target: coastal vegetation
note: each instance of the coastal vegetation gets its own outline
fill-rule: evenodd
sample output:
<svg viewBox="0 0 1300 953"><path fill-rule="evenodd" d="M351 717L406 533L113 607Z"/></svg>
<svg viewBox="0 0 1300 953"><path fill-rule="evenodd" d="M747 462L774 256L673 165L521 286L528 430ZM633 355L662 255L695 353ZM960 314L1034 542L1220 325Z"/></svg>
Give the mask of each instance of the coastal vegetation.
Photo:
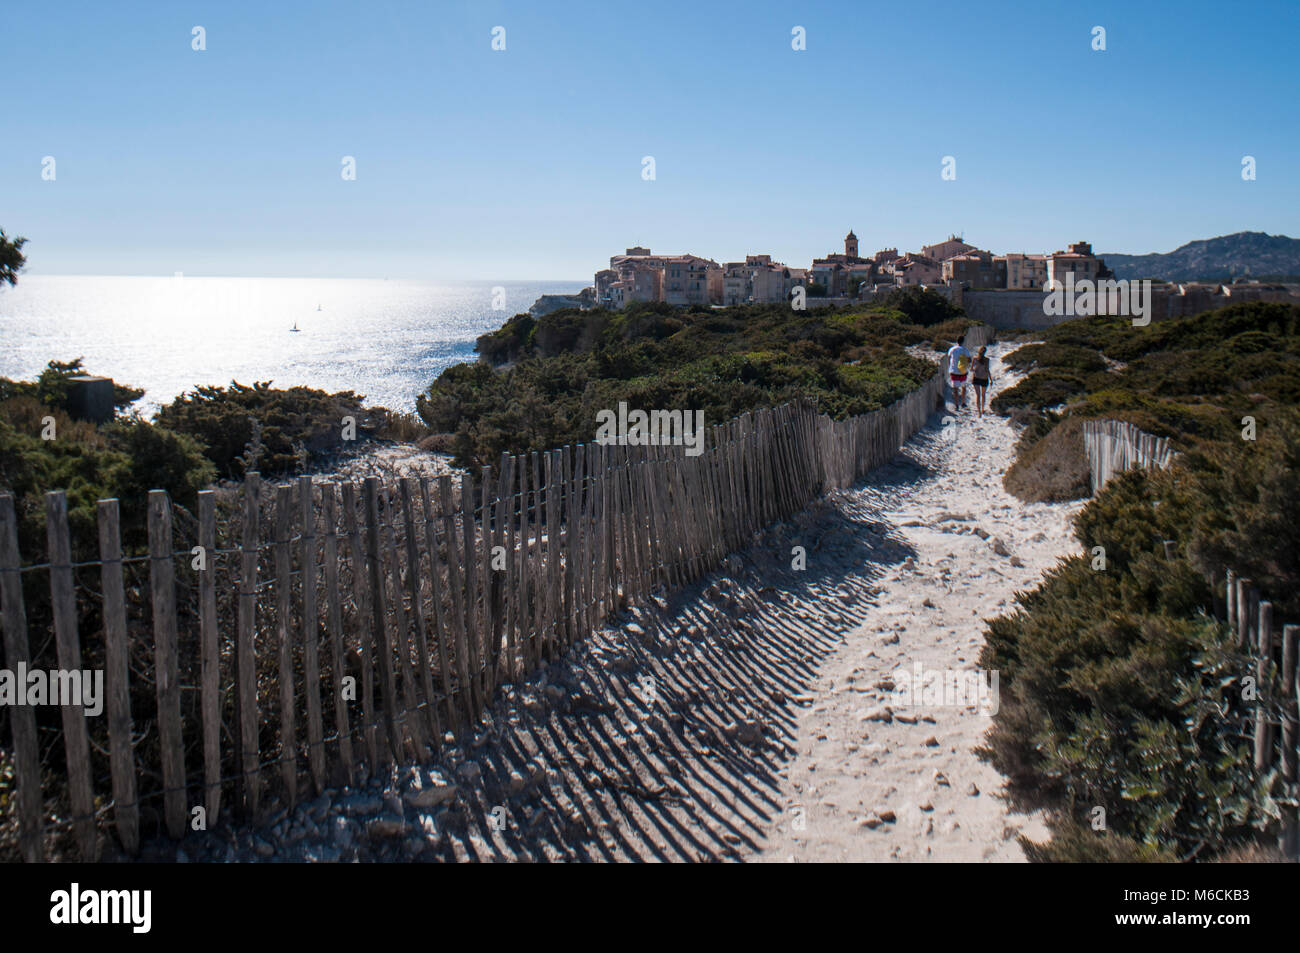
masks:
<svg viewBox="0 0 1300 953"><path fill-rule="evenodd" d="M1089 493L1080 426L1086 418L1118 418L1170 439L1181 455L1167 471L1133 471L1119 475L1082 509L1075 526L1084 554L1063 560L1033 591L1019 595L1014 612L990 621L981 666L1000 672L1002 699L984 754L1008 777L1019 801L1051 811L1052 841L1026 848L1036 860L1204 860L1247 845L1275 825L1283 789L1276 771L1255 778L1250 745L1256 703L1243 700L1241 679L1255 668L1211 611L1228 567L1253 578L1282 621L1300 618L1300 307L1254 302L1137 328L1124 318L1082 318L1058 325L1010 357L1030 374L994 399L993 407L1025 423L1018 459L1005 478L1008 489L1027 499L1078 498ZM1173 558L1166 558L1164 540L1173 540ZM1097 809L1104 811L1104 828L1096 828Z"/></svg>
<svg viewBox="0 0 1300 953"><path fill-rule="evenodd" d="M333 394L305 387L275 389L267 382L196 388L162 407L151 422L129 408L144 392L123 384L114 384L115 419L98 425L70 416L69 379L87 372L80 360L51 362L34 381L0 380L0 489L14 493L19 520L21 550L28 559L40 559L45 551L44 492L56 489L66 490L74 546L95 548L97 500L116 497L121 501L123 540L128 549L144 544L147 490L164 488L178 506L192 510L199 490L218 480L239 480L251 469L272 477L300 473L370 439L415 441L428 436L428 429L412 416L363 405L364 397L348 391Z"/></svg>
<svg viewBox="0 0 1300 953"><path fill-rule="evenodd" d="M590 441L595 435L597 413L625 401L630 407L702 410L708 423L718 423L747 411L803 398L837 419L871 411L895 401L936 373L935 364L908 351L912 345L946 346L972 322L935 292L909 289L870 307L797 311L781 305L680 309L661 303L635 304L622 311L565 309L540 317L516 315L498 330L477 339L480 362L447 368L417 401L417 413L433 431L450 434L455 464L467 468L494 464L502 452L516 453Z"/></svg>
<svg viewBox="0 0 1300 953"><path fill-rule="evenodd" d="M221 477L240 478L253 469L266 474L288 474L304 471L313 460L344 449L351 433L361 437L373 435L384 426L387 410L363 406L363 397L350 391L331 393L305 387L273 389L268 381L245 385L233 382L228 387L202 386L184 394L160 409L155 419L158 426L196 438Z"/></svg>
<svg viewBox="0 0 1300 953"><path fill-rule="evenodd" d="M217 476L215 468L204 455L202 447L192 436L152 425L137 415L119 413L143 392L118 384L114 398L119 412L113 421L100 425L72 419L68 410L68 379L84 372L80 360L50 363L34 382L0 380L0 488L14 494L19 526L20 549L29 561L45 554L44 492L61 488L67 492L70 527L76 544L91 545L96 537L96 501L116 496L122 502L124 543L139 544L143 538L147 490L166 489L181 506L193 506L197 491Z"/></svg>

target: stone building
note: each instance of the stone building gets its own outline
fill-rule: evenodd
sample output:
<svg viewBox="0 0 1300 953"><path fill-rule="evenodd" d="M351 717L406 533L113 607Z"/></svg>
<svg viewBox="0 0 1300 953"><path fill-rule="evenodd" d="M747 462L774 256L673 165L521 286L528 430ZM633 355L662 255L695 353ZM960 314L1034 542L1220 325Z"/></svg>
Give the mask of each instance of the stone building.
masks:
<svg viewBox="0 0 1300 953"><path fill-rule="evenodd" d="M996 257L985 251L976 251L957 255L942 262L942 281L953 281L975 290L1005 289L1007 285L1007 264L1005 258Z"/></svg>
<svg viewBox="0 0 1300 953"><path fill-rule="evenodd" d="M1006 288L1016 290L1033 290L1042 289L1048 278L1046 255L1022 254L1014 254L1010 253L1004 256L997 256L996 260L1002 259L1006 272Z"/></svg>
<svg viewBox="0 0 1300 953"><path fill-rule="evenodd" d="M628 249L624 255L611 256L609 268L596 273L594 280L595 300L604 307L621 308L635 302L662 301L676 305L722 304L724 295L723 268L715 261L692 255L655 256L648 248L637 246Z"/></svg>
<svg viewBox="0 0 1300 953"><path fill-rule="evenodd" d="M909 252L892 263L893 284L897 287L905 287L935 284L941 280L942 272L942 264L934 258Z"/></svg>
<svg viewBox="0 0 1300 953"><path fill-rule="evenodd" d="M1047 283L1059 282L1064 285L1067 273L1072 273L1076 283L1084 279L1094 281L1100 278L1110 277L1110 273L1105 267L1104 260L1093 255L1090 243L1083 242L1069 244L1067 251L1057 251L1047 256Z"/></svg>
<svg viewBox="0 0 1300 953"><path fill-rule="evenodd" d="M940 263L958 255L979 251L977 247L964 242L964 240L952 234L949 239L935 245L922 246L920 255L932 259Z"/></svg>

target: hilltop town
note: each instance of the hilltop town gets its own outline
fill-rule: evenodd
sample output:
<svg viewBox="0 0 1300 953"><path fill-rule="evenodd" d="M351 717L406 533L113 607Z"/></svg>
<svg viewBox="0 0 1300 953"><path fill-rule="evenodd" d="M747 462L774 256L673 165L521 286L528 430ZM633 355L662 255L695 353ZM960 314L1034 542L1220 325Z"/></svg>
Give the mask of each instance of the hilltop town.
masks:
<svg viewBox="0 0 1300 953"><path fill-rule="evenodd" d="M1103 261L1093 255L1089 244L1081 242L1049 255L995 255L956 236L914 252L899 253L897 248L884 249L867 258L859 254L859 239L851 230L844 239L844 251L814 259L807 269L786 265L765 254L749 255L744 261L721 263L690 254L654 256L648 248L634 247L610 259L610 267L595 273L594 303L617 309L638 301L658 301L682 305L705 304L728 305L777 303L788 300L795 287L804 286L810 298L864 299L901 287L917 286L949 289L957 285L975 290L1037 288L1068 270L1080 277L1108 277Z"/></svg>
<svg viewBox="0 0 1300 953"><path fill-rule="evenodd" d="M912 253L888 247L866 258L860 254L858 238L851 229L844 239L844 251L814 259L806 269L775 261L767 254L747 255L744 261L722 262L692 254L659 255L638 245L610 258L609 267L596 272L591 286L574 295L542 295L530 310L537 316L565 307L622 309L639 302L660 302L678 306L729 306L788 302L799 287L804 289L808 307L839 306L876 300L897 289L922 288L940 293L974 317L1000 326L1039 327L1056 322L1043 303L1047 290L1057 284L1112 280L1116 277L1088 242L1075 242L1051 253L997 253L972 245L956 234ZM1189 314L1244 301L1300 301L1300 286L1236 279L1230 283L1153 281L1150 293L1156 318Z"/></svg>

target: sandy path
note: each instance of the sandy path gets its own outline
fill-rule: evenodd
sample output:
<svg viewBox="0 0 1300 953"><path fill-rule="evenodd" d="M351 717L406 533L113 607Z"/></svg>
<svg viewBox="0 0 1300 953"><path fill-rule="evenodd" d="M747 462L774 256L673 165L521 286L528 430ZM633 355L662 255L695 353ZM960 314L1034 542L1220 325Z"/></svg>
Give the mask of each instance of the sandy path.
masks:
<svg viewBox="0 0 1300 953"><path fill-rule="evenodd" d="M980 705L899 704L897 672L974 670L982 644L982 619L1004 612L1015 591L1031 587L1043 570L1077 547L1069 523L1083 504L1023 504L1003 490L1000 478L1013 457L1015 434L1004 417L974 415L973 407L957 414L940 430L912 441L904 456L846 495L843 504L891 524L913 554L879 580L871 617L850 632L841 651L823 665L812 692L817 700L798 717L795 760L781 773L789 785L786 809L774 824L760 859L780 861L876 860L1023 861L1015 833L1042 840L1046 833L1040 818L1007 814L998 773L973 755L991 721ZM999 359L1006 346L991 347L995 390L1014 384Z"/></svg>
<svg viewBox="0 0 1300 953"><path fill-rule="evenodd" d="M904 708L884 680L900 668L971 669L977 660L983 619L998 613L1045 568L1075 547L1067 525L1080 504L1024 506L1001 490L1001 474L1010 461L1015 436L1006 420L967 412L942 427L937 416L892 462L849 491L834 493L764 532L705 579L629 612L619 625L593 634L536 676L502 688L481 730L445 746L434 764L388 768L356 789L334 788L293 811L275 810L260 828L223 827L185 842L186 856L196 860L453 861L476 860L1019 860L1015 831L1043 837L1043 825L1006 814L997 774L973 756L989 718L964 707ZM157 842L146 858L172 859L176 846ZM806 550L806 568L791 565L794 546ZM1005 381L994 348L994 379Z"/></svg>

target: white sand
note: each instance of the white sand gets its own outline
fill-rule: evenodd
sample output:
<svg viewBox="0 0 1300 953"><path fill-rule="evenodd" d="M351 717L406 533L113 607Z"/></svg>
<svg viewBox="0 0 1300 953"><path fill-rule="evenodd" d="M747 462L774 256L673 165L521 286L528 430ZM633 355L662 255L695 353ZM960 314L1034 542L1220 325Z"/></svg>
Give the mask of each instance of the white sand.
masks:
<svg viewBox="0 0 1300 953"><path fill-rule="evenodd" d="M1015 591L1034 587L1041 572L1078 547L1069 524L1083 504L1023 504L1002 489L1001 477L1012 460L1015 434L1004 417L975 417L972 394L968 409L955 415L953 440L913 440L908 454L932 472L898 473L895 466L873 473L869 483L845 495L844 503L893 525L914 554L883 576L869 618L849 632L842 650L822 666L812 692L816 700L798 716L794 761L782 772L787 807L772 826L760 859L776 861L888 860L1023 861L1014 835L1020 832L1038 841L1047 835L1041 818L1010 815L1000 794L1001 776L973 754L992 720L977 709L939 705L905 707L892 704L895 693L876 685L901 669L954 670L974 668L982 645L982 619L1006 612ZM1004 347L994 346L993 392L1016 382L999 361ZM893 721L864 720L883 706L892 707ZM887 817L892 810L895 820L876 823L870 814ZM1009 556L997 553L995 540L1000 540Z"/></svg>

